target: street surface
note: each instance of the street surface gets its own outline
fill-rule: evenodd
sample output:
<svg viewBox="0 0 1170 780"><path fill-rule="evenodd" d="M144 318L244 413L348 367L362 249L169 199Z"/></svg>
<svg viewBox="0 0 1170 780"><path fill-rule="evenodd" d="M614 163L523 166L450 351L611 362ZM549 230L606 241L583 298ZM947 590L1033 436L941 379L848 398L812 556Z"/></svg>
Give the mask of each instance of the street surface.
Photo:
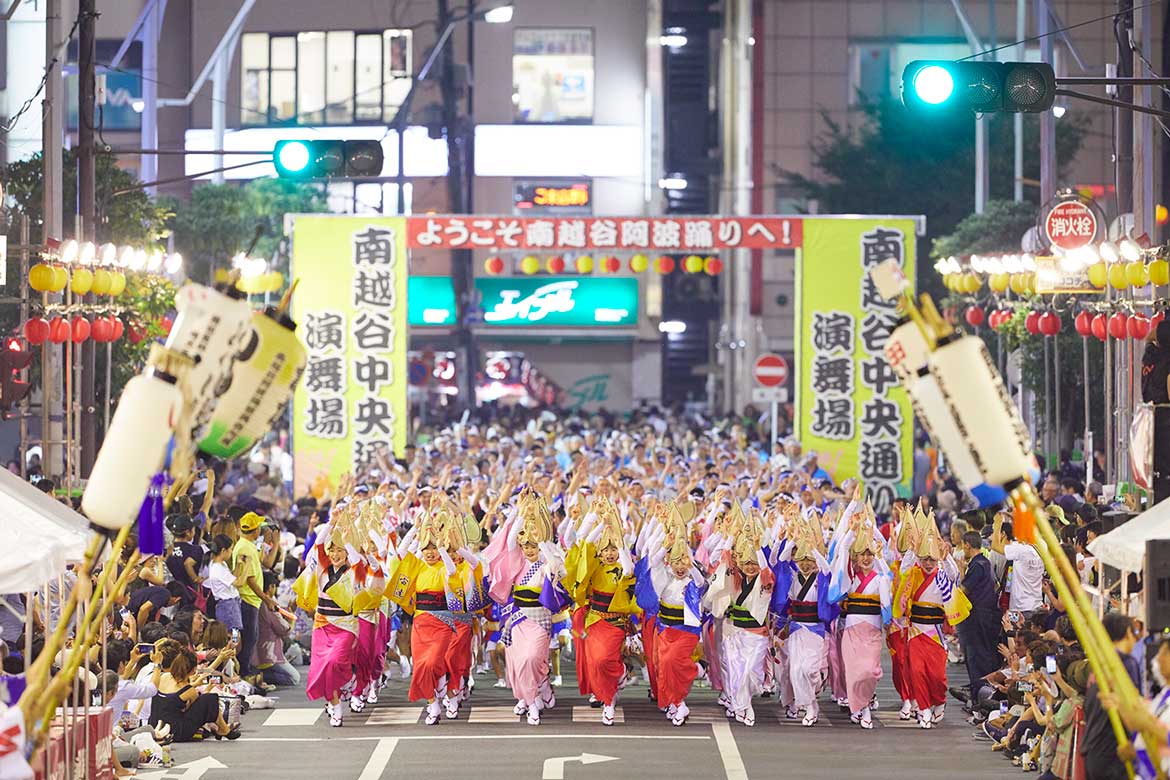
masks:
<svg viewBox="0 0 1170 780"><path fill-rule="evenodd" d="M244 737L233 743L215 741L172 746L175 767L138 773L145 780L285 780L292 778L339 780L373 780L428 777L468 778L599 779L744 778L849 780L885 780L1005 778L1017 772L984 741L975 741L957 703L952 701L944 724L925 732L912 723L900 721L888 670L879 687L875 729L867 733L849 723L847 714L822 700L821 721L812 729L787 720L774 699L756 699L757 726L749 729L726 719L710 689L696 690L690 699L692 713L688 725L675 729L647 699L645 683L627 687L619 703L617 725L602 727L599 710L587 707L568 673L555 710L542 714L542 725L532 728L511 713L514 702L506 689L493 688L494 675L479 676L474 694L455 721L443 720L433 728L423 725L423 708L405 701L406 684L396 680L381 693L379 704L360 714L347 713L343 728L330 728L322 706L307 701L302 689L281 689L277 709L248 712L243 721ZM959 666L948 670L957 678Z"/></svg>

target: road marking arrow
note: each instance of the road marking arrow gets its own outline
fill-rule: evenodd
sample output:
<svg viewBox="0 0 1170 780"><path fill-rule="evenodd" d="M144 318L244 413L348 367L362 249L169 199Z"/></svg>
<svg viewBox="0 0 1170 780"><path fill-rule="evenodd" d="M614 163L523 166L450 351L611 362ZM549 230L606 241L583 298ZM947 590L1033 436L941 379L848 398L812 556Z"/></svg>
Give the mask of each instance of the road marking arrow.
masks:
<svg viewBox="0 0 1170 780"><path fill-rule="evenodd" d="M543 767L542 780L563 780L566 762L578 761L585 765L620 760L616 757L587 753L583 753L577 756L556 757L545 760Z"/></svg>
<svg viewBox="0 0 1170 780"><path fill-rule="evenodd" d="M227 769L226 765L222 763L213 757L209 756L161 770L142 773L135 775L140 780L197 780L209 771L217 769Z"/></svg>

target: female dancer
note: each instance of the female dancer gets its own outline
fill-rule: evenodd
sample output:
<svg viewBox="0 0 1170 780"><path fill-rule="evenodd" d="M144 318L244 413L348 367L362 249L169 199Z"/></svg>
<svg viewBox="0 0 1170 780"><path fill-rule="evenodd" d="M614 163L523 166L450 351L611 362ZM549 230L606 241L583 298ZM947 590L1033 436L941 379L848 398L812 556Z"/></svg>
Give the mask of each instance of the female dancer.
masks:
<svg viewBox="0 0 1170 780"><path fill-rule="evenodd" d="M523 494L513 513L482 553L489 565L490 597L501 605L501 640L505 646L506 678L517 700L514 713L527 716L529 725L539 725L541 711L555 706L555 697L549 684L549 645L552 614L561 610L568 602L558 583L565 568L558 549L552 542L553 526L543 500L534 494Z"/></svg>

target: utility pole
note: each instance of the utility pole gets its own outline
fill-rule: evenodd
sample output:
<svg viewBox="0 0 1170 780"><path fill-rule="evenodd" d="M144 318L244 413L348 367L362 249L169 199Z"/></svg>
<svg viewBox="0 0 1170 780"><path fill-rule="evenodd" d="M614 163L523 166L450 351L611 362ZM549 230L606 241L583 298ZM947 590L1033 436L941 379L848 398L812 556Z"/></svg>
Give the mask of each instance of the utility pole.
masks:
<svg viewBox="0 0 1170 780"><path fill-rule="evenodd" d="M62 237L63 225L62 152L63 136L64 87L60 49L65 31L62 21L62 0L46 0L46 83L42 105L43 221L42 243ZM63 437L62 419L63 399L60 380L61 364L61 350L47 340L42 347L42 413L41 417L42 475L51 476L62 474L63 454L61 444Z"/></svg>
<svg viewBox="0 0 1170 780"><path fill-rule="evenodd" d="M442 105L442 122L445 129L448 154L447 188L450 211L455 214L467 213L470 172L465 169L463 130L459 116L453 47L444 46L441 53L440 86ZM457 301L458 317L456 327L457 340L462 352L464 368L459 373L459 390L469 410L475 406L475 378L480 362L469 317L473 295L472 273L473 253L468 249L454 249L452 253L452 275ZM449 0L437 0L438 14L437 29L445 31L453 21ZM468 22L474 24L474 18Z"/></svg>
<svg viewBox="0 0 1170 780"><path fill-rule="evenodd" d="M1117 146L1116 153L1116 179L1118 214L1132 213L1134 207L1133 194L1133 173L1134 169L1133 148L1133 114L1130 110L1118 108L1115 112ZM1133 63L1134 55L1130 39L1133 26L1133 0L1118 0L1118 14L1120 18L1116 26L1118 54L1117 59L1117 76L1122 79L1133 76ZM1117 100L1132 105L1134 93L1133 86L1121 82L1117 88Z"/></svg>
<svg viewBox="0 0 1170 780"><path fill-rule="evenodd" d="M96 241L95 118L96 0L80 0L79 50L78 65L78 160L77 189L78 241ZM80 408L80 456L77 474L82 477L89 476L97 450L95 379L96 375L96 345L90 338L81 345Z"/></svg>
<svg viewBox="0 0 1170 780"><path fill-rule="evenodd" d="M1040 129L1039 146L1041 161L1041 184L1038 202L1043 205L1056 194L1055 118L1051 111L1045 111L1040 114ZM1053 46L1051 32L1051 17L1045 0L1035 0L1035 10L1041 57L1041 61L1050 65L1053 61Z"/></svg>

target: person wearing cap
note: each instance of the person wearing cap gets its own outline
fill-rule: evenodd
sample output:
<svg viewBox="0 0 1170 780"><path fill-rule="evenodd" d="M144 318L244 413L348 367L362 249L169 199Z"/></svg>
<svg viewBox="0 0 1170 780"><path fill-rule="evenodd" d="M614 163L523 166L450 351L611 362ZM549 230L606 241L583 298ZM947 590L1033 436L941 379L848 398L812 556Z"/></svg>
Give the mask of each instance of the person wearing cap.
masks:
<svg viewBox="0 0 1170 780"><path fill-rule="evenodd" d="M272 601L271 608L276 609L275 602L266 595L263 586L263 573L260 554L256 542L267 520L253 512L248 512L240 518L240 537L232 552L232 568L245 579L240 586L242 628L240 652L238 658L241 665L241 676L245 677L254 674L253 655L258 637L259 612L261 603L267 600Z"/></svg>
<svg viewBox="0 0 1170 780"><path fill-rule="evenodd" d="M199 575L204 563L205 554L203 548L194 542L195 524L191 517L185 514L173 514L166 521L174 537L173 551L166 561L166 565L174 581L179 582L186 590L182 600L182 604L198 606L202 611L206 604L206 599L202 588L203 578Z"/></svg>

